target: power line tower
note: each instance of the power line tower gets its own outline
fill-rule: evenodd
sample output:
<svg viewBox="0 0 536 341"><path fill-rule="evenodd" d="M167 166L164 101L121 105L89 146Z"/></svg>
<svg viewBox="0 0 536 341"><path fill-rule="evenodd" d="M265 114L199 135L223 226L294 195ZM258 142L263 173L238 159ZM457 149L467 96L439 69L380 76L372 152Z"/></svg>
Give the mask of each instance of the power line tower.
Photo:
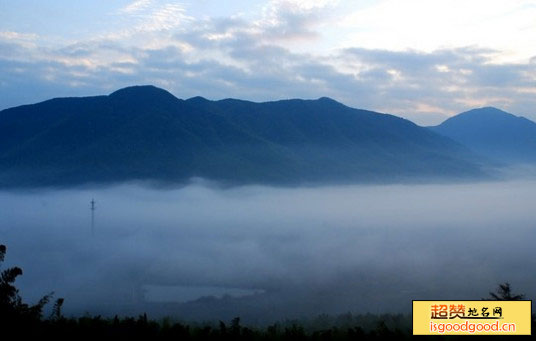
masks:
<svg viewBox="0 0 536 341"><path fill-rule="evenodd" d="M94 222L95 206L95 202L93 198L90 203L92 205L90 206L91 212L91 231L92 237L94 234Z"/></svg>

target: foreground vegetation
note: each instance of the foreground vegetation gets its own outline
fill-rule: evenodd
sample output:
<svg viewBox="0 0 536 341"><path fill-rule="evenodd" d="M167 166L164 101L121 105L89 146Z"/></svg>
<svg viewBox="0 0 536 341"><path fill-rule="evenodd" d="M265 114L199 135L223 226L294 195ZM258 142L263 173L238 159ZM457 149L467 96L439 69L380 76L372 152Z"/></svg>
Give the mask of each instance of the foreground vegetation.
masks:
<svg viewBox="0 0 536 341"><path fill-rule="evenodd" d="M334 317L323 315L311 320L287 321L276 323L267 327L249 327L241 325L238 317L227 323L221 321L217 323L191 324L176 322L166 319L159 321L150 320L145 313L137 318L125 317L104 318L100 316L68 317L63 316L61 309L64 300L60 298L54 301L50 314L45 318L42 310L52 299L53 293L46 295L35 305L29 305L23 302L18 290L14 285L16 278L22 274L22 269L14 267L2 271L0 275L0 339L12 337L53 338L85 339L102 338L172 340L367 340L390 339L412 339L411 316L386 314L382 315L353 315L349 313ZM523 295L513 294L508 283L500 284L496 292L490 294L490 299L503 300L512 300L523 299ZM3 262L7 250L4 245L0 245L0 263ZM453 337L442 336L451 340ZM428 337L419 337L420 340Z"/></svg>

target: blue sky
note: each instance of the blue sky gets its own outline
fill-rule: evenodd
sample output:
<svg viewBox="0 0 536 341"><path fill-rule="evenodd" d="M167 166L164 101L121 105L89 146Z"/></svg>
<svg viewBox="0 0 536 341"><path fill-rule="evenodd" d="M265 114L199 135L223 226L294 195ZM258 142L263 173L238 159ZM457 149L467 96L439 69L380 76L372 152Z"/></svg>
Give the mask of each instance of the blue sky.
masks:
<svg viewBox="0 0 536 341"><path fill-rule="evenodd" d="M213 100L231 97L260 101L299 97L306 98L331 97L351 106L396 114L422 124L436 124L449 116L474 107L495 106L536 120L536 1L516 0L452 0L306 1L302 0L242 1L192 0L188 1L132 0L52 1L0 0L0 109L39 101L54 97L107 94L121 87L138 84L152 84L165 88L181 99L200 95Z"/></svg>

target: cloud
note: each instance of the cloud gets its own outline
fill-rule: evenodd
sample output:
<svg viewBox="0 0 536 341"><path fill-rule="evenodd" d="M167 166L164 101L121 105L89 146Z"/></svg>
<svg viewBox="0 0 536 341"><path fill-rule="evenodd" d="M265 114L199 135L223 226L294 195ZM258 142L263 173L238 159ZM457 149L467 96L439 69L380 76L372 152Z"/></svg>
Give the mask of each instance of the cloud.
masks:
<svg viewBox="0 0 536 341"><path fill-rule="evenodd" d="M39 36L37 34L31 33L22 33L11 31L0 31L0 39L5 40L15 40L19 42L28 41L33 41L37 40Z"/></svg>
<svg viewBox="0 0 536 341"><path fill-rule="evenodd" d="M534 86L534 66L527 64L491 64L492 50L469 47L464 48L439 50L428 53L415 51L392 51L355 48L345 50L339 55L346 70L354 70L355 78L369 83L373 87L392 98L386 100L388 110L397 112L395 108L407 108L406 110L426 113L421 109L434 107L442 108L438 113L445 113L447 108L452 113L461 111L475 105L489 105L498 106L508 110L525 106L523 113L532 114L529 110L534 101L523 94Z"/></svg>
<svg viewBox="0 0 536 341"><path fill-rule="evenodd" d="M0 102L3 108L53 97L90 94L105 94L118 88L135 84L152 84L163 87L182 98L199 95L214 99L233 97L259 101L296 97L311 98L329 96L351 106L396 114L425 125L436 124L449 116L476 106L492 105L534 119L536 63L495 62L498 50L474 46L438 49L433 51L375 49L360 47L336 49L320 54L297 48L300 42L318 41L321 28L333 7L330 2L273 1L263 7L259 17L252 18L240 15L217 18L191 18L180 4L155 1L135 1L121 10L122 15L134 18L134 24L116 32L100 35L95 38L44 45L39 36L8 31L0 33L0 66L3 76L0 80ZM24 86L31 88L31 93L21 92Z"/></svg>
<svg viewBox="0 0 536 341"><path fill-rule="evenodd" d="M261 315L271 323L275 320L322 313L367 312L409 312L412 299L482 297L498 283L508 280L528 296L534 295L536 278L525 269L534 267L533 246L536 235L533 227L536 215L531 205L536 199L535 182L529 180L491 183L434 185L330 186L311 188L276 188L253 186L224 189L195 184L178 189L153 189L132 185L111 187L29 192L0 192L0 203L5 210L0 217L0 241L8 246L7 265L18 265L24 269L24 275L16 282L26 300L34 301L44 293L54 290L59 297L66 297L66 314L100 313L119 314L122 306L129 305L131 316L148 310L132 299L132 290L143 285L259 289L267 291L268 297L260 295L247 302L250 308L239 314L235 301L228 313L246 318ZM201 319L222 319L223 304L214 303ZM91 234L89 203L92 197L97 201L95 233ZM180 318L191 318L195 311L185 310Z"/></svg>
<svg viewBox="0 0 536 341"><path fill-rule="evenodd" d="M124 7L120 9L120 12L131 14L145 10L155 1L152 0L137 0L130 3Z"/></svg>
<svg viewBox="0 0 536 341"><path fill-rule="evenodd" d="M326 13L328 7L334 6L336 2L324 1L314 1L314 2L298 0L274 0L264 7L263 12L263 17L255 23L260 29L258 37L264 41L272 43L315 39L319 37L319 33L316 31L317 27L322 21L327 19L322 14Z"/></svg>
<svg viewBox="0 0 536 341"><path fill-rule="evenodd" d="M534 17L536 9L532 0L515 0L507 2L499 0L475 0L468 3L464 1L437 0L435 1L417 0L398 1L394 0L373 1L369 6L357 9L348 8L348 13L343 13L339 26L345 37L344 47L358 46L370 49L390 47L389 49L400 51L411 48L429 52L440 49L464 46L494 47L500 51L496 59L506 62L526 61L535 49L530 37L534 35Z"/></svg>
<svg viewBox="0 0 536 341"><path fill-rule="evenodd" d="M116 11L120 19L124 19L126 28L117 32L105 35L106 37L111 38L125 39L127 37L144 32L166 31L178 28L192 20L192 18L186 15L186 11L183 5L179 3L159 0L137 0Z"/></svg>
<svg viewBox="0 0 536 341"><path fill-rule="evenodd" d="M180 26L191 20L185 13L185 9L179 4L166 4L162 6L155 9L146 17L146 21L141 25L140 30L145 31L147 30L151 31L164 30L169 30Z"/></svg>

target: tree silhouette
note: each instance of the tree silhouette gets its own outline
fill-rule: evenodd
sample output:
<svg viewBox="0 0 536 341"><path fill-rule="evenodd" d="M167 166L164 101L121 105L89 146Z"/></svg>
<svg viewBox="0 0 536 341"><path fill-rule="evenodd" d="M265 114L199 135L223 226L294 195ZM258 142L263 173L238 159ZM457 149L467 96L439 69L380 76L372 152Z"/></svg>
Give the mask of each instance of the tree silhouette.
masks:
<svg viewBox="0 0 536 341"><path fill-rule="evenodd" d="M526 296L523 294L513 294L509 283L505 281L505 283L500 284L495 293L491 292L489 293L490 295L492 300L521 300Z"/></svg>
<svg viewBox="0 0 536 341"><path fill-rule="evenodd" d="M34 305L30 305L23 303L18 290L14 285L14 283L17 277L23 274L22 268L17 267L11 267L2 271L0 275L0 319L5 322L11 322L15 323L27 321L37 321L41 319L43 307L49 302L52 297L53 293L44 296ZM0 244L0 264L4 261L7 250L5 245ZM61 306L62 300L58 307L58 313Z"/></svg>
<svg viewBox="0 0 536 341"><path fill-rule="evenodd" d="M58 298L55 303L52 310L50 317L50 319L59 320L63 318L63 316L61 312L61 309L64 302L64 299L62 298Z"/></svg>

